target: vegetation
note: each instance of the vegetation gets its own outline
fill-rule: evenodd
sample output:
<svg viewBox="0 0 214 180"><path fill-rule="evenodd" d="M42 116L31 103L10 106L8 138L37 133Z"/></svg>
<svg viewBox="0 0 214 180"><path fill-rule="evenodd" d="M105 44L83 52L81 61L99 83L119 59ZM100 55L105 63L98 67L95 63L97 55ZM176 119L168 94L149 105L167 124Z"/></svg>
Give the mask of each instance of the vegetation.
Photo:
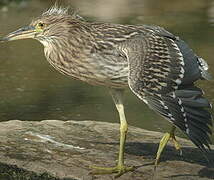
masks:
<svg viewBox="0 0 214 180"><path fill-rule="evenodd" d="M73 180L75 179L67 178L59 179L52 176L47 173L39 174L37 174L33 172L27 171L23 169L21 169L14 165L0 164L0 180Z"/></svg>

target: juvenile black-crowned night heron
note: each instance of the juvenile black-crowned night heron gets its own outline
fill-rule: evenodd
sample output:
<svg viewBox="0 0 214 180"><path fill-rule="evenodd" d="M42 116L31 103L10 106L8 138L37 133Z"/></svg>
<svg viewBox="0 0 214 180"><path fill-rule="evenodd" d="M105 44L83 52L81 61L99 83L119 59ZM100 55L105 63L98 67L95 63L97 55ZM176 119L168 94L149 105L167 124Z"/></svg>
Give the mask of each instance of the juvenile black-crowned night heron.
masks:
<svg viewBox="0 0 214 180"><path fill-rule="evenodd" d="M75 13L69 13L67 8L61 8L54 6L37 18L32 21L30 25L11 33L2 39L2 41L8 41L20 39L31 38L38 40L44 45L44 49L45 55L49 63L56 69L62 73L93 85L102 85L108 87L111 91L112 96L120 117L120 144L118 161L116 166L111 168L94 167L98 172L105 173L115 173L119 176L124 173L134 169L124 165L124 145L128 128L125 116L122 95L125 89L129 87L134 94L151 108L172 123L172 130L164 135L160 143L155 162L157 164L161 154L169 139L172 139L176 148L181 149L174 135L175 127L179 127L201 151L205 152L209 149L212 120L211 115L206 108L211 108L210 104L203 96L202 90L193 84L199 79L210 79L208 72L208 65L204 60L193 53L186 43L161 27L145 25L127 25L93 22L86 21Z"/></svg>

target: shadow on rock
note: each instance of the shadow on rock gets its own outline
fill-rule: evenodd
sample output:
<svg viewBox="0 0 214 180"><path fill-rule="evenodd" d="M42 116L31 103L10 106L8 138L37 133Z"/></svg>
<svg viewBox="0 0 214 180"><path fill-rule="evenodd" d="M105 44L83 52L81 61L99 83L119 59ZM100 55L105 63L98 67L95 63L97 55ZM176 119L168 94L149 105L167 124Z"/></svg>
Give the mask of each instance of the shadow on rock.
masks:
<svg viewBox="0 0 214 180"><path fill-rule="evenodd" d="M180 160L191 163L195 163L212 168L214 168L214 150L209 151L206 156L209 161L210 162L207 161L205 156L201 152L201 151L195 148L187 147L183 147L182 149L183 155L181 156L178 151L175 150L175 148L169 145L165 147L165 151L161 154L161 161L169 161ZM126 153L131 154L138 156L155 156L158 148L158 144L152 143L147 143L131 142L127 142L126 145Z"/></svg>
<svg viewBox="0 0 214 180"><path fill-rule="evenodd" d="M205 156L201 151L196 148L186 147L182 147L182 151L183 153L181 156L179 153L173 146L167 145L164 151L161 156L161 162L168 161L184 161L186 162L199 164L210 168L214 168L214 150L212 150L206 154L206 158ZM148 159L155 158L156 153L158 148L158 144L156 143L149 143L131 142L127 142L125 148L125 152L128 154L138 156L143 156ZM113 142L109 142L107 143L103 142L93 141L93 143L98 144L115 145L119 145L119 143ZM207 160L208 158L209 162Z"/></svg>
<svg viewBox="0 0 214 180"><path fill-rule="evenodd" d="M210 168L206 167L202 169L201 169L198 174L200 175L198 176L205 178L203 177L214 179L214 168Z"/></svg>
<svg viewBox="0 0 214 180"><path fill-rule="evenodd" d="M193 177L197 178L195 177L204 178L214 179L214 168L210 168L207 167L203 168L199 171L197 175L189 174L181 174L164 177L170 179L179 177L183 177L187 178L188 177L192 177L193 179Z"/></svg>

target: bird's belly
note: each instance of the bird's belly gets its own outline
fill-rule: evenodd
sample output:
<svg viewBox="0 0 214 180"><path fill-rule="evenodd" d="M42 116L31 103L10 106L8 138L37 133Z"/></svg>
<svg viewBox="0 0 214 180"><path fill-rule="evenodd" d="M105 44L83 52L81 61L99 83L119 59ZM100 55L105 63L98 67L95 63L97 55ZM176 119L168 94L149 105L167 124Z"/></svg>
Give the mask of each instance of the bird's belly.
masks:
<svg viewBox="0 0 214 180"><path fill-rule="evenodd" d="M101 82L101 85L117 88L118 86L119 88L127 86L128 82L128 66L127 62L122 61L122 62L115 61L111 61L108 59L100 58L94 60L88 61L92 67L93 71L91 71L92 76L91 77L92 79L96 81L96 80L100 81L97 83Z"/></svg>
<svg viewBox="0 0 214 180"><path fill-rule="evenodd" d="M83 72L80 72L81 74L82 75L77 77L77 78L82 81L86 82L93 85L100 85L112 88L123 88L128 85L128 70L127 68L111 67L106 67L104 64L103 66L99 66L95 68L90 68L94 70L92 71L88 70L88 72L87 73Z"/></svg>
<svg viewBox="0 0 214 180"><path fill-rule="evenodd" d="M128 84L128 65L125 64L121 65L109 66L108 64L104 64L94 63L91 61L87 61L87 63L83 63L81 64L77 62L76 64L75 62L68 64L71 66L66 68L66 64L62 65L59 63L48 59L49 63L57 70L61 73L65 75L67 75L75 79L80 80L92 85L100 85L112 88L125 88Z"/></svg>

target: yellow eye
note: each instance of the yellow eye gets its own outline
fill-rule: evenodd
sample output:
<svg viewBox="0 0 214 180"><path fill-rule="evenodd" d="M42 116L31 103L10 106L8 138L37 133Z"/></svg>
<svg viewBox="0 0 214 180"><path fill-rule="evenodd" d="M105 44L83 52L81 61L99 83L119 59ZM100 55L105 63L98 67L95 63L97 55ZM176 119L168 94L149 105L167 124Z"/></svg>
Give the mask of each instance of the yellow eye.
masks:
<svg viewBox="0 0 214 180"><path fill-rule="evenodd" d="M39 22L36 26L35 28L37 32L42 32L45 26L45 24L41 22Z"/></svg>
<svg viewBox="0 0 214 180"><path fill-rule="evenodd" d="M38 23L37 27L43 29L45 25L45 24L41 22L39 23Z"/></svg>

